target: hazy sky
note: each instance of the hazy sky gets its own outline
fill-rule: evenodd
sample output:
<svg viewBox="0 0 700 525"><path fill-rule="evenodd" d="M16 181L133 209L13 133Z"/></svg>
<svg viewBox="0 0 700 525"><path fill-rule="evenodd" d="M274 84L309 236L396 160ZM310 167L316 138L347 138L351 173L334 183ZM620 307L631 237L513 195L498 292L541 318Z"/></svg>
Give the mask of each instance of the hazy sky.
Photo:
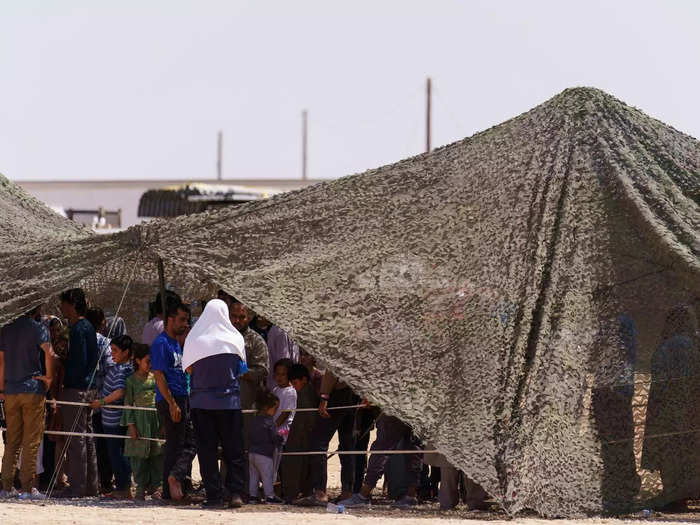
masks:
<svg viewBox="0 0 700 525"><path fill-rule="evenodd" d="M0 172L13 179L207 178L215 176L216 132L224 131L224 177L299 178L301 167L301 109L309 110L309 177L328 178L363 171L424 151L424 77L431 75L434 86L433 145L450 143L523 112L570 86L596 86L693 136L700 137L700 0L469 1L293 0L270 1L0 0Z"/></svg>

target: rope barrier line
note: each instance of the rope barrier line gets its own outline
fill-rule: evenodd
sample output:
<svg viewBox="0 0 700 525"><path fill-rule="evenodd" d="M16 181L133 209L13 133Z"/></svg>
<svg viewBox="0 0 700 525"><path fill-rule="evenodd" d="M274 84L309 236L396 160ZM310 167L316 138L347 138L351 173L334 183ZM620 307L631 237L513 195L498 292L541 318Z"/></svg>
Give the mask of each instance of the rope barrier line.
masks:
<svg viewBox="0 0 700 525"><path fill-rule="evenodd" d="M643 440L657 438L662 437L666 437L696 433L700 433L700 429L693 430L656 434L652 435L643 437ZM605 445L624 443L638 439L636 438L626 438L626 439L607 441L601 443Z"/></svg>
<svg viewBox="0 0 700 525"><path fill-rule="evenodd" d="M142 407L122 405L104 405L99 408L123 409L132 410L152 411L157 412L157 409L152 407ZM91 403L53 400L46 400L46 404L51 404L77 406L91 406ZM337 410L352 409L366 407L366 405L359 404L357 405L352 405L326 408L330 411ZM298 408L296 409L285 409L280 412L317 412L319 408ZM258 412L253 409L246 409L241 412L247 414L254 414Z"/></svg>
<svg viewBox="0 0 700 525"><path fill-rule="evenodd" d="M424 454L441 453L437 450L429 450L415 449L413 450L378 450L356 451L342 451L338 450L333 452L327 451L313 451L291 452L283 452L282 455L290 456L313 455L368 455L376 454L385 455L414 454Z"/></svg>
<svg viewBox="0 0 700 525"><path fill-rule="evenodd" d="M127 435L118 435L98 433L84 433L64 431L50 431L48 430L43 433L49 435L54 435L76 437L108 438L125 439L134 439ZM149 441L153 441L161 443L166 442L162 439L154 438L140 437L139 440ZM0 428L0 430L5 431L5 428Z"/></svg>
<svg viewBox="0 0 700 525"><path fill-rule="evenodd" d="M416 449L412 450L392 450L342 451L306 451L284 452L281 455L295 456L308 455L358 455L377 454L388 455L411 454L420 454L441 453L436 450L429 450ZM134 439L127 435L119 435L95 433L83 433L60 431L44 431L44 434L83 437L126 439ZM139 440L151 441L161 443L165 443L164 439L140 437ZM0 431L5 431L5 428L0 428Z"/></svg>

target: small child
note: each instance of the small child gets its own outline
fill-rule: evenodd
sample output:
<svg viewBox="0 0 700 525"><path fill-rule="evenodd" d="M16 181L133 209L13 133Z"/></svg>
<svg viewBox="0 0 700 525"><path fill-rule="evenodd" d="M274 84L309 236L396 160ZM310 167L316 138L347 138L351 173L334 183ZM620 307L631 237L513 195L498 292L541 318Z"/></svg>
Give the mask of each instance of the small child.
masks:
<svg viewBox="0 0 700 525"><path fill-rule="evenodd" d="M295 416L295 410L297 407L297 393L293 386L292 387L289 380L288 371L294 364L289 358L283 358L276 362L274 368L274 378L277 385L273 388L272 392L279 400L279 406L274 415L274 420L279 432L283 437L283 444L275 450L274 463L274 477L276 477L281 460L281 456L282 448L286 443L289 432Z"/></svg>
<svg viewBox="0 0 700 525"><path fill-rule="evenodd" d="M282 503L280 499L275 496L274 489L275 472L274 467L274 459L275 451L283 444L283 438L279 433L273 417L279 406L279 399L272 393L263 390L256 398L256 406L258 411L251 421L250 426L249 469L249 494L251 503L259 501L258 496L258 482L262 481L265 498L268 503Z"/></svg>
<svg viewBox="0 0 700 525"><path fill-rule="evenodd" d="M161 443L154 441L139 439L143 437L154 438L160 438L160 424L158 415L156 411L133 410L123 410L121 421L121 426L128 426L128 432L131 439L125 440L124 455L130 458L132 472L136 484L135 499L144 500L146 494L153 495L161 488L163 476L163 457ZM135 372L126 381L125 406L131 406L155 408L155 392L156 386L154 377L152 373L148 345L133 343L133 348Z"/></svg>

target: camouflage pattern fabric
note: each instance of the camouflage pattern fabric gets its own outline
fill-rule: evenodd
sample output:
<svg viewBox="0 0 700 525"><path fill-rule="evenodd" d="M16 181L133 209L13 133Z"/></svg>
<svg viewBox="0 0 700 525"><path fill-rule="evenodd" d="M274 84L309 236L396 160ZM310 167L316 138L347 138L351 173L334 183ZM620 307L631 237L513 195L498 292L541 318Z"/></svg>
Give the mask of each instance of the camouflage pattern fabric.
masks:
<svg viewBox="0 0 700 525"><path fill-rule="evenodd" d="M164 258L168 283L184 297L200 297L221 287L290 333L295 340L359 392L405 422L512 513L528 508L548 517L624 511L654 502L659 505L697 494L699 446L700 421L682 422L665 414L682 414L699 393L695 363L683 362L698 354L697 308L700 291L700 143L597 89L572 88L516 118L443 148L381 168L237 207L147 223L115 235L96 236L57 216L6 180L0 181L0 282L0 322L4 323L69 286L84 286L99 305L117 308L126 284L130 284L120 313L130 326L143 326L138 319L157 290L156 258ZM664 334L668 317L680 304L688 314L683 333ZM679 440L687 468L665 467L664 457L676 454ZM684 385L657 389L656 382L678 382ZM645 422L647 399L652 420Z"/></svg>

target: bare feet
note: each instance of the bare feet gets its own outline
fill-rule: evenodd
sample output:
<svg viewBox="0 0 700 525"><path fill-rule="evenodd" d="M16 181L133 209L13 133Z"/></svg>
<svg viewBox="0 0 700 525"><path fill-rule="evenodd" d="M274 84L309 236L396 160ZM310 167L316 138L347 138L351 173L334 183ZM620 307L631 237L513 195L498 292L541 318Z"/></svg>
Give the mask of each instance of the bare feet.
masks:
<svg viewBox="0 0 700 525"><path fill-rule="evenodd" d="M180 501L183 497L182 485L179 480L178 480L173 476L171 474L168 478L168 482L171 500Z"/></svg>

